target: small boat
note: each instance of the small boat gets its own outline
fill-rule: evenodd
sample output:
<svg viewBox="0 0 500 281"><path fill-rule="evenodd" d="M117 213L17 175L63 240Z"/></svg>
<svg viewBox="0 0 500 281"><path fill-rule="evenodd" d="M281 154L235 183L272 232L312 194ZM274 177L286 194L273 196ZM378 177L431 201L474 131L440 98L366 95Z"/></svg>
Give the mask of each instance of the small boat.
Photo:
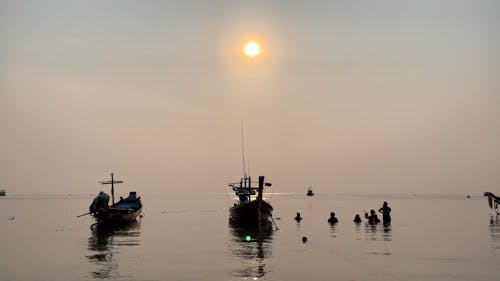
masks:
<svg viewBox="0 0 500 281"><path fill-rule="evenodd" d="M500 197L494 195L493 193L489 192L484 192L484 194L483 195L488 197L488 203L491 209L494 209L497 214L500 214L500 208L499 210L500 201Z"/></svg>
<svg viewBox="0 0 500 281"><path fill-rule="evenodd" d="M259 176L258 187L252 187L251 177L241 178L239 183L230 183L229 185L238 197L239 201L232 206L229 210L230 216L230 221L237 224L245 226L257 226L264 223L270 223L269 219L272 219L272 215L273 207L263 199L263 192L264 186L271 186L271 183L264 183L264 176ZM252 201L252 195L254 199Z"/></svg>
<svg viewBox="0 0 500 281"><path fill-rule="evenodd" d="M136 221L136 219L140 214L142 210L142 205L140 197L138 197L136 191L131 191L127 198L120 197L119 201L115 203L114 192L114 184L123 183L123 181L118 181L114 180L113 173L111 173L111 181L99 182L104 185L111 184L112 205L109 205L109 195L101 191L94 199L89 208L89 214L95 218L96 222L90 228L109 226L121 226L129 224Z"/></svg>
<svg viewBox="0 0 500 281"><path fill-rule="evenodd" d="M309 187L306 195L309 196L313 196L314 194L313 189L312 191L312 187Z"/></svg>
<svg viewBox="0 0 500 281"><path fill-rule="evenodd" d="M0 190L0 196L6 196L6 191L4 190Z"/></svg>

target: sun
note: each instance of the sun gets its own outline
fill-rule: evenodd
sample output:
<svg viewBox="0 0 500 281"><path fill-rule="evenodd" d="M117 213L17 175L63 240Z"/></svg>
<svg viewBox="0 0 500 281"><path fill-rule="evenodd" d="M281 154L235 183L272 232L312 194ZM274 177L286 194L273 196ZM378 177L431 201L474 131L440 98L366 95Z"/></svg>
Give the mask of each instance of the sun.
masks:
<svg viewBox="0 0 500 281"><path fill-rule="evenodd" d="M261 55L262 51L260 44L256 41L254 40L250 40L245 43L243 48L242 50L243 54L250 58L254 58L260 55Z"/></svg>

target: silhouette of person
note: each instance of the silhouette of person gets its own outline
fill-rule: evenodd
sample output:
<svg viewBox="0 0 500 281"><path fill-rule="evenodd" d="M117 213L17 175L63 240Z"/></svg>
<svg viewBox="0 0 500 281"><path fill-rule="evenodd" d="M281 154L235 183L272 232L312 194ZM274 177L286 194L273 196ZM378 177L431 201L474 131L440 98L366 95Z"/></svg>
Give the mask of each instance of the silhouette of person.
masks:
<svg viewBox="0 0 500 281"><path fill-rule="evenodd" d="M328 221L330 224L334 224L338 223L338 219L335 217L335 213L333 212L330 213L330 219L329 217Z"/></svg>
<svg viewBox="0 0 500 281"><path fill-rule="evenodd" d="M365 213L365 218L368 219L368 223L371 225L373 225L379 223L380 223L380 221L377 216L374 210L373 209L370 211L370 215L367 214L369 213Z"/></svg>
<svg viewBox="0 0 500 281"><path fill-rule="evenodd" d="M356 214L353 221L356 223L361 223L361 221L362 221L360 216L358 215L360 214Z"/></svg>
<svg viewBox="0 0 500 281"><path fill-rule="evenodd" d="M299 222L303 219L300 214L301 213L297 212L295 219L298 223Z"/></svg>
<svg viewBox="0 0 500 281"><path fill-rule="evenodd" d="M391 222L391 215L390 217L391 208L389 207L387 202L383 202L383 207L382 207L378 210L383 216L383 223L386 224L390 224Z"/></svg>

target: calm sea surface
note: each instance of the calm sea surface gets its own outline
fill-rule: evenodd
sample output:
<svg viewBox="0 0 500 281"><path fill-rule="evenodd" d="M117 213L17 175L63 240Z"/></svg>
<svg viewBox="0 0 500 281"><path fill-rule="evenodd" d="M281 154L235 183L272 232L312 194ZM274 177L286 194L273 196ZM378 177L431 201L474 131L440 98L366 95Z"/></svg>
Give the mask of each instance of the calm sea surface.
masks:
<svg viewBox="0 0 500 281"><path fill-rule="evenodd" d="M500 217L491 216L485 197L403 195L370 196L338 194L316 194L313 198L302 195L280 194L266 195L275 209L274 216L278 228L249 231L231 227L228 223L228 208L234 196L222 194L184 195L146 195L142 196L144 207L144 216L138 224L120 230L93 232L89 227L93 222L90 217L75 218L86 212L93 196L60 195L48 196L11 196L0 198L0 280L244 280L420 280L500 280ZM387 200L392 210L392 225L386 228L382 226L356 225L352 222L354 214L371 209L378 209ZM326 222L331 211L335 211L340 222L333 228ZM296 212L300 212L304 218L300 225L293 220ZM244 241L247 235L253 237L250 242ZM308 237L307 243L302 243L302 236Z"/></svg>

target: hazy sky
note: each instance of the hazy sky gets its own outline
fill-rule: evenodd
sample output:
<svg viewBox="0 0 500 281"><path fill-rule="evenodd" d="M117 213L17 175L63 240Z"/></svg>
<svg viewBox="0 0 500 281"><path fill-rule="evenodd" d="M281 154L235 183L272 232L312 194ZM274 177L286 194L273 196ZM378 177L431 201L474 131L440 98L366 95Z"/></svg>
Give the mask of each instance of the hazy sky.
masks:
<svg viewBox="0 0 500 281"><path fill-rule="evenodd" d="M241 144L241 120L245 121L245 142L252 176L265 175L276 187L276 192L303 192L312 185L316 192L399 193L446 192L476 194L486 190L500 192L500 1L490 1L290 1L0 1L0 186L10 193L97 193L101 188L96 181L106 179L111 171L126 183L124 192L134 188L143 193L199 192L210 193L225 191L227 183L238 179L242 173ZM239 50L248 37L262 41L264 52L257 60L244 59Z"/></svg>

